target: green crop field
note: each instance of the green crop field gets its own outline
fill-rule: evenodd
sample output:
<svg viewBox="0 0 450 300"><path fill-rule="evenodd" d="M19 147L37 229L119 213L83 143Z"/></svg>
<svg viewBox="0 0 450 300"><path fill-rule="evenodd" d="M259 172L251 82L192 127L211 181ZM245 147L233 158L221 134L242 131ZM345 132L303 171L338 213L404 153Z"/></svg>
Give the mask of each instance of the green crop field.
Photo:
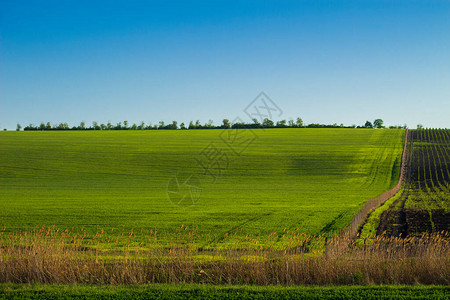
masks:
<svg viewBox="0 0 450 300"><path fill-rule="evenodd" d="M377 195L395 185L398 179L403 142L404 130L345 129L259 129L253 130L201 130L38 132L0 132L0 226L9 231L21 231L44 225L54 225L60 229L71 228L94 232L101 229L142 230L158 230L163 239L167 238L180 226L197 227L204 235L219 236L239 230L239 234L281 232L284 228L314 234L324 233L343 228L366 200Z"/></svg>
<svg viewBox="0 0 450 300"><path fill-rule="evenodd" d="M450 130L440 129L427 129L425 130L415 130L411 132L411 150L412 152L410 177L408 181L409 190L405 204L407 208L415 208L428 210L439 209L448 210L448 206L450 201L450 138Z"/></svg>
<svg viewBox="0 0 450 300"><path fill-rule="evenodd" d="M446 299L450 290L449 286L399 286L395 285L375 286L353 286L323 287L313 286L309 287L301 286L292 287L276 286L261 287L255 286L225 286L203 285L147 285L129 286L55 285L32 285L0 284L0 299L56 299L60 298L67 299L152 299L307 299L435 299Z"/></svg>
<svg viewBox="0 0 450 300"><path fill-rule="evenodd" d="M407 169L405 181L405 188L401 196L390 203L389 210L386 209L381 216L381 226L378 232L387 231L388 233L399 234L399 230L404 234L419 235L425 232L449 231L449 219L450 187L449 183L450 179L450 130L446 129L421 129L419 130L410 130L408 140L408 150ZM401 228L396 228L397 224L401 224Z"/></svg>

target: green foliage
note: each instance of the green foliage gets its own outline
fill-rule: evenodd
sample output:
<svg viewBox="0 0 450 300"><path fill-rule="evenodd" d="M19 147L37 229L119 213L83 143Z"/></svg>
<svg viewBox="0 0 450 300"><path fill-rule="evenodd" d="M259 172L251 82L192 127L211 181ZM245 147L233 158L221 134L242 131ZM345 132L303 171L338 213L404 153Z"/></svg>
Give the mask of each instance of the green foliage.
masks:
<svg viewBox="0 0 450 300"><path fill-rule="evenodd" d="M381 119L376 119L373 123L373 127L376 128L381 128L385 127L383 125L384 121Z"/></svg>
<svg viewBox="0 0 450 300"><path fill-rule="evenodd" d="M175 285L163 284L157 285L121 286L65 285L46 285L36 284L32 285L2 284L0 288L0 298L15 299L134 299L237 299L241 300L250 299L364 299L448 299L450 288L446 286L332 286L325 287L311 286L297 286L293 287L275 286L220 286L193 284Z"/></svg>
<svg viewBox="0 0 450 300"><path fill-rule="evenodd" d="M382 119L375 120L373 125L368 120L364 126L355 126L357 125L345 126L342 122L339 126L337 123L331 124L312 123L305 126L302 118L297 118L295 123L293 119L288 121L284 120L275 121L265 118L261 124L259 120L254 118L249 124L242 121L231 124L231 123L228 119L224 119L222 125L214 125L213 119L202 125L198 119L194 124L191 120L187 128L183 121L178 129L178 122L174 121L170 124L166 125L164 121L160 121L158 125L147 125L143 122L139 125L133 123L133 126L129 126L128 121L120 122L114 127L109 121L107 125L103 124L98 125L96 121L93 122L91 127L86 127L84 121L79 124L81 125L70 128L67 123L63 123L52 125L48 122L46 126L43 122L40 126L34 126L32 123L22 129L25 131L32 131L69 130L158 130L162 129L166 130L183 129L218 129L241 128L300 128L304 127L309 128L384 128ZM402 126L389 126L390 129L406 129L406 125Z"/></svg>
<svg viewBox="0 0 450 300"><path fill-rule="evenodd" d="M228 119L224 119L223 121L223 125L221 126L225 129L227 129L231 128L231 124L229 120Z"/></svg>

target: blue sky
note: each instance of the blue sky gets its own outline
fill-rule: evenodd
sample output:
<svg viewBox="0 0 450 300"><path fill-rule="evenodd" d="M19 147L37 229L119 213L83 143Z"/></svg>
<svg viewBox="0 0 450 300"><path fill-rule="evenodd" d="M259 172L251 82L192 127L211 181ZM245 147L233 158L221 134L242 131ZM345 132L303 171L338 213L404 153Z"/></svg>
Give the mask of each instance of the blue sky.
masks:
<svg viewBox="0 0 450 300"><path fill-rule="evenodd" d="M327 123L362 124L367 120L382 118L387 125L406 124L413 128L420 122L427 127L450 127L450 1L190 1L44 1L0 1L0 128L14 129L18 122L24 125L50 121L51 123L66 122L75 126L81 121L106 123L123 121L148 123L199 120L203 123L211 119L218 123L224 118L245 117L243 110L262 90L283 110L282 119L301 117L307 123Z"/></svg>

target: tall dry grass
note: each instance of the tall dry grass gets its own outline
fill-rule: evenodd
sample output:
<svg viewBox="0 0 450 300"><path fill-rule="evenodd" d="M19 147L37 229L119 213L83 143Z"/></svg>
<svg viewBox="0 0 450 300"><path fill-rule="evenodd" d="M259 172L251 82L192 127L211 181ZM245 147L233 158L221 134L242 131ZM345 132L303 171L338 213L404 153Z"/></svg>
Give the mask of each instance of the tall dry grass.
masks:
<svg viewBox="0 0 450 300"><path fill-rule="evenodd" d="M195 238L187 244L183 238L167 247L158 247L153 233L147 235L147 242L133 242L132 238L136 233L118 234L122 240L127 240L129 244L119 251L101 251L101 242L120 243L119 238L115 239L104 234L103 230L92 237L85 233L61 231L52 227L25 233L10 234L0 233L0 282L25 283L52 283L65 284L69 283L110 284L181 283L238 284L272 285L323 284L450 284L449 234L445 232L419 237L401 238L378 236L356 244L349 235L326 239L297 233L288 236L295 238L296 243L288 243L284 248L264 247L246 249L236 244L226 249L205 250L199 247L191 247L195 242ZM322 247L325 251L315 251L312 245L318 241L324 241L327 247Z"/></svg>

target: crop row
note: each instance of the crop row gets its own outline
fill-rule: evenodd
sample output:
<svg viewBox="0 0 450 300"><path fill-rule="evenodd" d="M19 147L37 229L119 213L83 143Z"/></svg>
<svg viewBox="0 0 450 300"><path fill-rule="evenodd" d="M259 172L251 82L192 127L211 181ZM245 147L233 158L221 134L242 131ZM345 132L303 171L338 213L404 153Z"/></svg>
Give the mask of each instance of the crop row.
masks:
<svg viewBox="0 0 450 300"><path fill-rule="evenodd" d="M406 163L406 172L404 190L403 194L381 218L382 225L379 229L379 232L386 230L396 234L400 233L409 234L418 234L424 232L434 232L442 230L448 231L449 227L449 210L448 210L450 199L450 130L446 129L422 129L409 131L408 144L408 157Z"/></svg>
<svg viewBox="0 0 450 300"><path fill-rule="evenodd" d="M412 135L410 140L412 144L412 159L409 165L409 175L406 179L408 188L408 198L404 205L408 208L424 208L428 210L435 209L445 209L448 205L450 198L449 188L450 176L450 158L449 153L450 149L450 134L449 130L437 129L438 130L427 129L412 131Z"/></svg>

